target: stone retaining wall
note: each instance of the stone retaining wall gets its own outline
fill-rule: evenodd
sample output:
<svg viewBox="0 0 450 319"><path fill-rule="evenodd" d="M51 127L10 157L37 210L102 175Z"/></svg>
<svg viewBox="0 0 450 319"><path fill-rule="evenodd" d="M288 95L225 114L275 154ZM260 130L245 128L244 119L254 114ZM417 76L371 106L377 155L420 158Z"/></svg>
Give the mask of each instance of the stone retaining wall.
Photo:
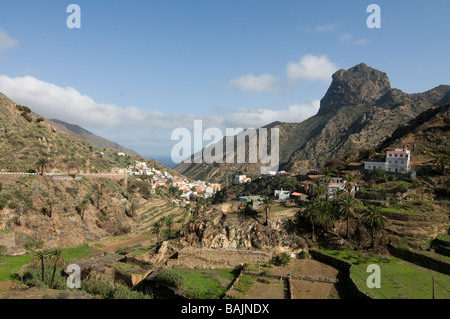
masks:
<svg viewBox="0 0 450 319"><path fill-rule="evenodd" d="M450 263L440 260L435 259L427 255L401 248L392 246L393 245L388 245L388 249L391 254L395 257L402 259L420 266L434 270L445 274L450 275Z"/></svg>
<svg viewBox="0 0 450 319"><path fill-rule="evenodd" d="M212 269L225 268L235 268L246 263L250 264L253 263L263 263L272 259L272 253L265 251L260 251L245 249L228 249L198 248L188 247L190 248L185 248L178 252L178 259L171 259L167 262L169 267L186 268L208 268Z"/></svg>
<svg viewBox="0 0 450 319"><path fill-rule="evenodd" d="M0 234L0 245L5 246L9 249L14 248L15 248L16 245L14 233L12 232L8 233L6 233Z"/></svg>
<svg viewBox="0 0 450 319"><path fill-rule="evenodd" d="M353 280L350 275L350 269L352 265L351 264L339 259L314 250L310 250L309 252L312 257L317 260L334 267L338 269L341 273L342 279L345 279L348 286L353 294L359 299L372 299L372 298L360 290L356 284Z"/></svg>
<svg viewBox="0 0 450 319"><path fill-rule="evenodd" d="M449 217L444 215L436 215L438 214L430 215L411 215L398 213L388 212L383 212L383 215L390 219L398 220L402 221L419 222L443 222L441 223L449 222Z"/></svg>

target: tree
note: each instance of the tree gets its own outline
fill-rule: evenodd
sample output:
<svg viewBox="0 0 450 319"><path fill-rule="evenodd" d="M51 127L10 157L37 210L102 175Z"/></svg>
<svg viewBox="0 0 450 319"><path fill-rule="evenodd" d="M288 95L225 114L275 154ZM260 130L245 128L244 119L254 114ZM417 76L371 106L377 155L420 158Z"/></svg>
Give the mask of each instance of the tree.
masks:
<svg viewBox="0 0 450 319"><path fill-rule="evenodd" d="M346 219L347 227L346 233L346 237L349 238L349 219L354 217L354 213L357 206L357 201L350 193L345 196L339 201L339 209L340 215Z"/></svg>
<svg viewBox="0 0 450 319"><path fill-rule="evenodd" d="M318 202L319 202L319 198L314 200L310 201L307 205L303 214L304 218L311 224L312 230L312 239L314 242L315 238L315 227L321 224L322 216Z"/></svg>
<svg viewBox="0 0 450 319"><path fill-rule="evenodd" d="M127 190L127 191L129 195L129 200L133 200L132 199L134 195L137 190L137 186L133 183L132 183L128 185Z"/></svg>
<svg viewBox="0 0 450 319"><path fill-rule="evenodd" d="M264 197L262 201L263 204L263 208L265 212L266 219L264 225L265 226L269 225L268 224L268 218L270 211L270 210L273 205L273 199L270 197Z"/></svg>
<svg viewBox="0 0 450 319"><path fill-rule="evenodd" d="M351 194L353 190L356 186L357 185L356 182L355 178L353 177L354 176L349 174L345 176L344 179L346 181L345 188L346 191Z"/></svg>
<svg viewBox="0 0 450 319"><path fill-rule="evenodd" d="M381 230L385 225L386 221L386 217L382 215L381 208L382 207L376 206L369 206L367 210L365 210L362 214L362 221L363 225L371 234L372 239L371 248L374 248L374 242L375 232L377 232Z"/></svg>
<svg viewBox="0 0 450 319"><path fill-rule="evenodd" d="M82 220L84 220L85 211L86 211L89 201L89 199L88 198L84 198L77 207L77 211L78 211L80 215Z"/></svg>
<svg viewBox="0 0 450 319"><path fill-rule="evenodd" d="M45 167L48 163L47 159L43 158L41 158L36 162L36 166L39 171L40 171L40 175L43 175L44 173L44 169Z"/></svg>
<svg viewBox="0 0 450 319"><path fill-rule="evenodd" d="M328 192L327 186L324 185L324 182L319 179L316 179L314 182L312 189L312 193L315 198L319 198L328 193Z"/></svg>
<svg viewBox="0 0 450 319"><path fill-rule="evenodd" d="M45 266L45 260L46 260L48 256L48 252L46 250L43 250L36 252L33 257L33 259L32 266L35 268L41 268L42 274L42 279L41 277L42 282L44 282Z"/></svg>
<svg viewBox="0 0 450 319"><path fill-rule="evenodd" d="M65 261L63 257L62 256L62 250L58 248L55 248L49 251L49 255L51 259L54 263L51 281L49 287L51 288L53 285L54 280L57 268L58 267L62 267L65 265Z"/></svg>
<svg viewBox="0 0 450 319"><path fill-rule="evenodd" d="M135 215L135 213L137 209L137 207L135 203L131 203L128 209L127 210L127 215L130 217L134 217Z"/></svg>
<svg viewBox="0 0 450 319"><path fill-rule="evenodd" d="M438 155L434 155L431 162L435 170L440 174L444 175L446 171L446 167L448 164L448 157L442 154L436 154Z"/></svg>
<svg viewBox="0 0 450 319"><path fill-rule="evenodd" d="M48 215L51 219L52 216L53 210L54 201L50 199L49 199L46 201L47 207L48 205L47 210Z"/></svg>
<svg viewBox="0 0 450 319"><path fill-rule="evenodd" d="M161 221L157 221L152 224L152 229L151 231L152 233L157 235L157 245L160 241L160 234L162 229L163 223L162 225Z"/></svg>
<svg viewBox="0 0 450 319"><path fill-rule="evenodd" d="M172 238L171 237L171 227L172 227L174 223L174 219L173 216L169 216L164 219L164 223L168 228L168 239Z"/></svg>
<svg viewBox="0 0 450 319"><path fill-rule="evenodd" d="M203 212L205 204L204 198L202 197L196 197L194 201L195 205L194 210L194 216L197 216Z"/></svg>

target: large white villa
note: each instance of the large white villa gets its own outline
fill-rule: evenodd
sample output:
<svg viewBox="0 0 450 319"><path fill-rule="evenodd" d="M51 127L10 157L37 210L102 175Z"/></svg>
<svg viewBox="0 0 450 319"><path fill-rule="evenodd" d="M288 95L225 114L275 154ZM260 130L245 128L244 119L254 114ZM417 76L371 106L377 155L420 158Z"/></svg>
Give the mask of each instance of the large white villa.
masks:
<svg viewBox="0 0 450 319"><path fill-rule="evenodd" d="M386 162L364 162L364 168L370 170L380 169L389 172L407 173L410 169L410 151L406 148L402 149L396 149L393 151L386 151Z"/></svg>

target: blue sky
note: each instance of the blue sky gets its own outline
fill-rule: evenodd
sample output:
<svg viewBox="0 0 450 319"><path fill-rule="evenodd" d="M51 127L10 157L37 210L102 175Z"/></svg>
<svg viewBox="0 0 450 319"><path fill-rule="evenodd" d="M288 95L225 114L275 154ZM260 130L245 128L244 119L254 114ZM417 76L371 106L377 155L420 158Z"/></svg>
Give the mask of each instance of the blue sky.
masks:
<svg viewBox="0 0 450 319"><path fill-rule="evenodd" d="M80 125L98 134L131 148L148 157L170 156L170 151L176 141L170 141L170 132L177 127L192 128L194 119L202 119L204 127L256 127L275 121L299 122L315 114L320 101L331 82L331 74L338 69L347 69L361 62L387 73L393 86L408 93L422 92L441 84L449 84L450 64L448 60L450 23L448 19L450 4L449 0L419 1L270 1L266 0L188 1L121 1L111 0L83 1L79 0L61 1L2 0L0 4L0 91L17 102L29 106L37 113ZM381 29L369 29L366 24L367 16L366 8L373 2L381 7ZM81 7L81 29L68 29L66 7L73 2Z"/></svg>

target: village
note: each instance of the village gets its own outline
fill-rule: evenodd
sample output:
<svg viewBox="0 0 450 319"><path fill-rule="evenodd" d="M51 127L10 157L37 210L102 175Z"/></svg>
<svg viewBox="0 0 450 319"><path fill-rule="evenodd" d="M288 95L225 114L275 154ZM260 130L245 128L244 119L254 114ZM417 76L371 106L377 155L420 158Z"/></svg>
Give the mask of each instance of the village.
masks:
<svg viewBox="0 0 450 319"><path fill-rule="evenodd" d="M148 162L135 161L135 166L131 165L125 168L114 168L111 173L137 177L148 181L151 185L151 194L155 194L158 187L175 187L178 191L178 196L174 196L171 200L173 204L183 207L189 204L191 200L200 197L206 199L211 198L222 188L220 183L212 183L199 180L195 181L191 181L172 175L166 171L162 171L148 166ZM285 189L275 190L273 196L275 200L286 202L296 202L306 200L312 189L317 186L318 182L326 179L326 186L327 190L321 197L333 198L334 194L343 191L354 193L359 190L359 186L348 183L343 177L331 177L327 179L318 169L310 169L308 174L303 177L303 181L300 183L304 191L303 193ZM392 151L387 151L385 161L369 161L362 163L348 163L348 170L357 170L361 169L370 170L380 170L405 174L410 173L414 174L410 169L410 165L411 159L410 152L407 148L401 149L400 148ZM245 196L239 196L237 200L245 202L260 202L264 197L257 194L250 194ZM256 178L269 178L279 176L291 176L287 171L270 171ZM246 175L240 174L234 176L233 183L235 185L250 183L252 179ZM119 156L124 156L124 153L118 153Z"/></svg>
<svg viewBox="0 0 450 319"><path fill-rule="evenodd" d="M124 168L113 168L112 173L117 174L121 174L147 180L151 185L151 194L155 194L158 187L163 187L168 188L172 187L178 190L177 194L171 200L173 204L183 207L191 203L190 201L200 197L206 199L211 198L216 192L221 190L221 185L217 183L209 183L201 180L195 181L191 181L172 175L168 172L159 170L153 167L149 167L147 162L135 161L135 165ZM122 153L118 153L119 156L123 156Z"/></svg>

